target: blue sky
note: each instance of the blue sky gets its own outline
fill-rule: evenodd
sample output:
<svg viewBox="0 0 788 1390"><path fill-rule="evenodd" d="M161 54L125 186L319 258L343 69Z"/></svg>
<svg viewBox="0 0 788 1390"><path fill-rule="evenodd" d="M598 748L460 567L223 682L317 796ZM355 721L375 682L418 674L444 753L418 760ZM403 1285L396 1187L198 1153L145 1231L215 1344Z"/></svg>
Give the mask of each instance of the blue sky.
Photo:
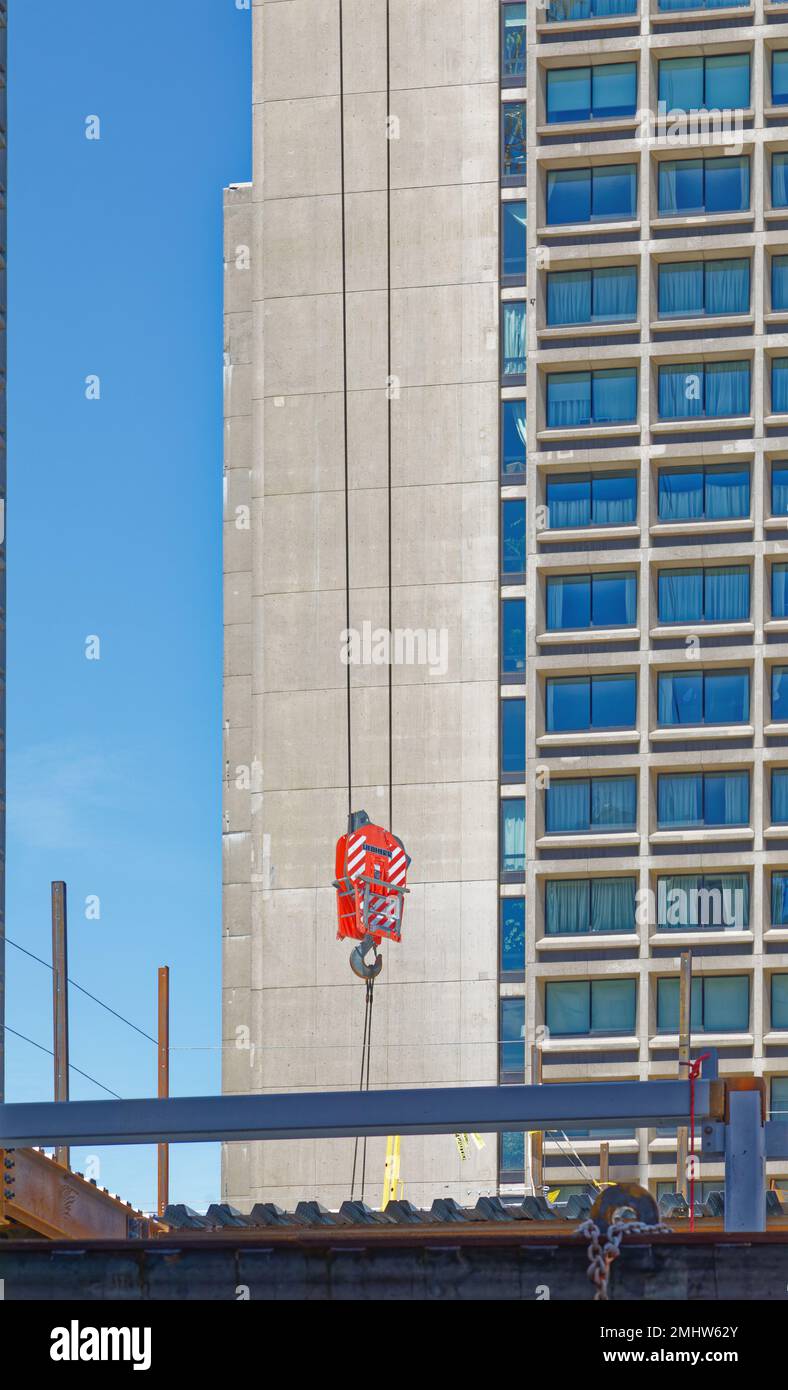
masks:
<svg viewBox="0 0 788 1390"><path fill-rule="evenodd" d="M172 967L172 1093L200 1094L220 1088L220 900L222 187L251 177L250 11L226 0L24 0L10 6L8 669L8 937L48 960L50 953L49 882L60 877L69 885L69 975L148 1032L155 1033L156 969ZM154 1093L155 1047L71 991L71 1061L123 1097ZM51 1048L51 974L9 945L7 1024ZM213 1146L174 1146L171 1151L171 1197L202 1207L219 1196L219 1153ZM100 1183L147 1209L155 1202L155 1152L147 1148L102 1149ZM52 1093L52 1059L10 1036L7 1055L8 1100L49 1099ZM72 1097L98 1099L105 1093L72 1072ZM100 140L86 140L86 120L100 119ZM100 920L86 917L86 898L100 898ZM100 378L100 399L85 398L89 376ZM87 660L86 642L100 639L100 660Z"/></svg>

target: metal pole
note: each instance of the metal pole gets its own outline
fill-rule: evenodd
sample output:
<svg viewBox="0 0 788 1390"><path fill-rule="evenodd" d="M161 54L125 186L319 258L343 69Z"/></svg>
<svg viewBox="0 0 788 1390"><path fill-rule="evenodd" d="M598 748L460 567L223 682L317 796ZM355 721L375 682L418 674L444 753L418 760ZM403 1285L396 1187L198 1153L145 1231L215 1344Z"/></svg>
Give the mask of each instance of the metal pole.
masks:
<svg viewBox="0 0 788 1390"><path fill-rule="evenodd" d="M679 999L679 1033L678 1074L680 1079L687 1079L691 1049L692 956L690 950L681 954L680 962ZM688 1158L689 1154L688 1131L687 1126L680 1126L677 1131L676 1178L676 1190L687 1199L688 1193Z"/></svg>
<svg viewBox="0 0 788 1390"><path fill-rule="evenodd" d="M609 1181L609 1142L603 1142L600 1146L599 1179L600 1183L605 1186Z"/></svg>
<svg viewBox="0 0 788 1390"><path fill-rule="evenodd" d="M544 1183L544 1137L541 1130L533 1130L530 1135L530 1170L531 1184L534 1195L540 1193ZM540 1045L536 1044L531 1047L531 1080L533 1085L542 1085L542 1051Z"/></svg>
<svg viewBox="0 0 788 1390"><path fill-rule="evenodd" d="M169 967L159 967L158 975L158 1098L167 1098L169 1094ZM158 1215L163 1216L169 1201L169 1146L165 1143L159 1143L158 1148Z"/></svg>
<svg viewBox="0 0 788 1390"><path fill-rule="evenodd" d="M53 1024L54 1078L54 1098L56 1102L69 1101L69 1053L67 939L67 891L65 882L56 881L51 883ZM56 1161L69 1167L69 1147L59 1144L55 1151Z"/></svg>
<svg viewBox="0 0 788 1390"><path fill-rule="evenodd" d="M0 936L0 1104L5 1100L5 801L5 685L6 661L6 503L6 392L4 388L0 393L0 503L2 526L0 537L0 666ZM0 192L0 243L5 256L7 252L6 219L7 193L4 167ZM0 13L0 66L3 72L7 72L7 44L6 11L5 5ZM7 79L0 90L0 123L7 143ZM5 381L7 333L3 332L0 347L1 359L0 370ZM4 274L0 280L0 314L6 315L6 279Z"/></svg>

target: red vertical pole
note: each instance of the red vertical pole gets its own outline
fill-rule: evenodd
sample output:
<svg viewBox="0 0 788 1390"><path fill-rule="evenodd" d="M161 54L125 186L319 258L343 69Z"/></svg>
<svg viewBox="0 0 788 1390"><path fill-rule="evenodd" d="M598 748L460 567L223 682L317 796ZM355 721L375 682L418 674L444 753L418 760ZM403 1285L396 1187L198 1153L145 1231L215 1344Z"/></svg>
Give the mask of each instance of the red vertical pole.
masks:
<svg viewBox="0 0 788 1390"><path fill-rule="evenodd" d="M54 1101L69 1101L69 1052L67 954L67 893L65 881L53 881L51 886L52 956L54 1087ZM68 1168L70 1158L69 1149L65 1146L57 1146L55 1150L55 1160Z"/></svg>
<svg viewBox="0 0 788 1390"><path fill-rule="evenodd" d="M169 1097L169 967L164 966L158 969L158 1086L157 1093L160 1098ZM158 1146L158 1188L157 1207L159 1216L163 1216L169 1201L169 1145L161 1142Z"/></svg>

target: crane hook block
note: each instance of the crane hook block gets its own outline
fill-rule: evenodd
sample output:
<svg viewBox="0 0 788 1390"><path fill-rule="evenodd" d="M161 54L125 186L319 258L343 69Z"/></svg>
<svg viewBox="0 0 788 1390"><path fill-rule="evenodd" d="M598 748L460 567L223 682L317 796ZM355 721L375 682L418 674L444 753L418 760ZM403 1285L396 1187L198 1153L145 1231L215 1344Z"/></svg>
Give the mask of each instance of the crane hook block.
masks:
<svg viewBox="0 0 788 1390"><path fill-rule="evenodd" d="M382 961L374 967L365 964L363 958L373 944L377 948L384 938L400 942L408 870L411 860L400 839L387 830L371 822L365 812L359 811L349 816L348 831L337 841L334 886L337 893L338 939L351 938L362 943L351 955L351 967L364 978L376 975L382 967Z"/></svg>
<svg viewBox="0 0 788 1390"><path fill-rule="evenodd" d="M376 978L380 973L383 967L383 957L378 953L375 941L371 934L367 933L362 941L350 953L350 966L354 973L360 978L367 980ZM370 964L364 959L370 950L374 951L374 961Z"/></svg>

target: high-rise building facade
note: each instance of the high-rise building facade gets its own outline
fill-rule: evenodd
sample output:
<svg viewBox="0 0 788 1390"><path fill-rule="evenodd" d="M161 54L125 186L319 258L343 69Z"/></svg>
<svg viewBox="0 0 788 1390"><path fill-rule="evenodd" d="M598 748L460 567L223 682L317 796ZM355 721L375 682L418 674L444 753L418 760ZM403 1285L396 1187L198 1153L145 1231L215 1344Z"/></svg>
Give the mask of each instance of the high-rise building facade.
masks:
<svg viewBox="0 0 788 1390"><path fill-rule="evenodd" d="M402 944L388 946L375 997L370 1083L374 1087L530 1080L538 1054L543 1082L676 1076L679 953L693 950L693 1046L717 1048L721 1073L766 1075L773 1112L788 1111L788 335L788 3L729 6L664 0L554 0L543 8L505 0L266 0L254 6L254 181L226 191L226 334L224 1087L231 1091L358 1087L365 995L335 937L333 849L352 809L394 829L413 857ZM350 1194L353 1142L225 1146L224 1194L237 1205L315 1195L333 1206ZM411 1199L521 1191L531 1178L529 1137L512 1133L463 1155L451 1138L403 1139L402 1180ZM543 1178L566 1191L598 1167L600 1142L609 1143L612 1175L675 1187L676 1134L598 1130L547 1136ZM383 1140L367 1145L367 1198L379 1196Z"/></svg>

